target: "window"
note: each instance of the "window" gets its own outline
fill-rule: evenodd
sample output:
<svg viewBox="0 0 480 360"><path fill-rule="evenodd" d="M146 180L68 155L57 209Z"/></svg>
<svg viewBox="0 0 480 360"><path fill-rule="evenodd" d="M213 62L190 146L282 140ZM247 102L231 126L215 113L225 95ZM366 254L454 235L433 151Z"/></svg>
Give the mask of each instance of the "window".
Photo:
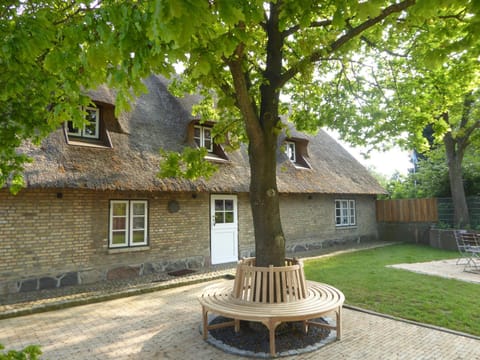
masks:
<svg viewBox="0 0 480 360"><path fill-rule="evenodd" d="M355 204L355 200L335 200L335 212L336 226L352 226L356 225Z"/></svg>
<svg viewBox="0 0 480 360"><path fill-rule="evenodd" d="M110 222L109 245L110 248L122 247L129 247L147 245L147 234L148 212L147 201L141 200L112 200L110 203Z"/></svg>
<svg viewBox="0 0 480 360"><path fill-rule="evenodd" d="M87 123L81 128L76 128L71 120L67 122L67 127L68 135L81 137L95 139L99 139L99 124L100 122L99 109L90 107L82 108L86 113L86 117Z"/></svg>
<svg viewBox="0 0 480 360"><path fill-rule="evenodd" d="M308 154L307 150L308 144L308 139L293 138L289 138L285 140L284 146L284 150L287 157L297 169L310 169L311 167L308 161L307 162Z"/></svg>
<svg viewBox="0 0 480 360"><path fill-rule="evenodd" d="M296 162L296 158L295 143L291 141L287 141L285 145L286 146L285 149L286 154L290 161L291 161L294 163Z"/></svg>
<svg viewBox="0 0 480 360"><path fill-rule="evenodd" d="M198 125L194 126L194 140L197 145L197 146L206 148L209 152L213 152L213 145L211 129L210 127L209 127Z"/></svg>
<svg viewBox="0 0 480 360"><path fill-rule="evenodd" d="M215 224L231 223L235 223L234 203L234 199L215 199Z"/></svg>

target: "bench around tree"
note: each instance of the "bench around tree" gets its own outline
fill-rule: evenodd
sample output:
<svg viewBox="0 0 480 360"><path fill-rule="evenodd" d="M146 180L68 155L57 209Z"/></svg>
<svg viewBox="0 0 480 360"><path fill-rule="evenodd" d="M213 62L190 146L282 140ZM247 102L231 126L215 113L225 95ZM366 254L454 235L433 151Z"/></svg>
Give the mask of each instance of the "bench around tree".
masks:
<svg viewBox="0 0 480 360"><path fill-rule="evenodd" d="M230 326L234 326L237 333L240 328L240 320L251 321L263 323L269 330L270 352L273 357L276 353L275 342L275 330L282 322L303 321L304 331L308 332L308 326L312 325L336 330L336 338L341 339L341 311L345 299L343 293L337 289L327 284L305 280L302 261L294 259L286 259L286 267L255 267L255 258L249 258L239 261L233 286L224 283L214 284L206 288L198 300L202 306L203 328L203 338L207 339L209 330ZM313 320L332 312L336 313L336 321L335 326L314 321ZM208 312L221 315L232 320L217 324L208 324Z"/></svg>

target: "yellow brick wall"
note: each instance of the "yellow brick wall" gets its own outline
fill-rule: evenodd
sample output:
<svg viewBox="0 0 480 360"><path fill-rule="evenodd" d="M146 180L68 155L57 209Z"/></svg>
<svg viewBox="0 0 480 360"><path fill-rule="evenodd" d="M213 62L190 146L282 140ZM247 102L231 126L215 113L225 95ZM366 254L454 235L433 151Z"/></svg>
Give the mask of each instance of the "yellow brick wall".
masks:
<svg viewBox="0 0 480 360"><path fill-rule="evenodd" d="M20 279L36 278L93 269L103 270L123 266L174 262L190 258L200 259L202 265L210 265L210 193L125 192L63 189L24 189L15 197L6 190L0 190L0 283ZM336 196L316 194L308 195L281 195L281 212L283 227L287 241L287 252L314 248L323 241L337 242L345 239L352 241L376 238L377 234L374 197L370 196L345 197L356 201L357 226L349 228L335 228L334 212ZM149 220L149 246L141 251L108 250L109 201L116 199L137 199L148 200ZM253 228L248 194L238 194L239 246L239 256L253 256L254 246ZM177 212L169 211L168 203L175 200L180 208Z"/></svg>

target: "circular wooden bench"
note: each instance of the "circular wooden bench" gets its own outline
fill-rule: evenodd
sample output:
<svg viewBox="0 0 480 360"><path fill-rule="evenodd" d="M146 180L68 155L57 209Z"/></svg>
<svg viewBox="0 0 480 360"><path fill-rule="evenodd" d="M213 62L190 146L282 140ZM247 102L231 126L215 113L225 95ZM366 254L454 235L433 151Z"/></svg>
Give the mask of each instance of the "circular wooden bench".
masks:
<svg viewBox="0 0 480 360"><path fill-rule="evenodd" d="M270 354L275 357L275 330L281 322L303 321L305 332L309 330L307 326L311 325L335 329L337 339L341 339L341 310L345 299L343 293L330 285L305 280L302 261L291 259L286 259L286 267L255 267L253 257L239 262L237 273L233 286L224 283L216 284L207 287L198 299L202 307L203 327L203 336L206 340L209 330L230 326L235 326L235 331L239 332L241 320L259 322L264 324L269 330ZM336 315L336 326L311 321L333 311ZM220 315L233 320L213 325L208 324L208 312Z"/></svg>

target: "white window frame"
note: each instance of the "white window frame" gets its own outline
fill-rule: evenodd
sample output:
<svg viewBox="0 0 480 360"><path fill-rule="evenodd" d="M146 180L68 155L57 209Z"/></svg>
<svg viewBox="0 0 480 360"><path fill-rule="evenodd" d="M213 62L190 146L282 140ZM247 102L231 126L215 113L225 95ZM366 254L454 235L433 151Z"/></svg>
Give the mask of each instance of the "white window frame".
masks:
<svg viewBox="0 0 480 360"><path fill-rule="evenodd" d="M207 126L196 125L195 124L194 129L199 129L200 135L198 138L194 133L194 140L197 144L197 139L200 147L206 148L208 152L213 152L213 139L211 131L212 131L212 128ZM205 146L205 130L209 130L210 132L210 146L208 147Z"/></svg>
<svg viewBox="0 0 480 360"><path fill-rule="evenodd" d="M286 141L285 144L285 152L289 160L294 163L296 162L296 143L292 141Z"/></svg>
<svg viewBox="0 0 480 360"><path fill-rule="evenodd" d="M110 200L109 223L109 248L118 248L142 246L148 245L148 200ZM115 204L126 204L126 229L124 229L126 236L125 242L121 244L113 244L113 235L115 232L113 228L113 219L114 221L113 211ZM133 242L133 236L134 232L134 231L143 230L143 242ZM134 213L134 204L143 204L144 208L144 214L137 216ZM139 217L144 217L143 227L139 228L134 228L134 219Z"/></svg>
<svg viewBox="0 0 480 360"><path fill-rule="evenodd" d="M355 200L347 199L336 199L335 202L335 223L336 227L356 226L356 205Z"/></svg>
<svg viewBox="0 0 480 360"><path fill-rule="evenodd" d="M76 132L72 131L70 131L68 126L68 122L66 123L67 131L68 135L76 136L86 138L95 139L99 139L100 117L100 112L98 108L92 107L82 107L82 111L90 112L94 112L96 121L95 122L95 133L92 135L87 134L85 130L86 124L82 129L80 128L76 128L77 130Z"/></svg>

